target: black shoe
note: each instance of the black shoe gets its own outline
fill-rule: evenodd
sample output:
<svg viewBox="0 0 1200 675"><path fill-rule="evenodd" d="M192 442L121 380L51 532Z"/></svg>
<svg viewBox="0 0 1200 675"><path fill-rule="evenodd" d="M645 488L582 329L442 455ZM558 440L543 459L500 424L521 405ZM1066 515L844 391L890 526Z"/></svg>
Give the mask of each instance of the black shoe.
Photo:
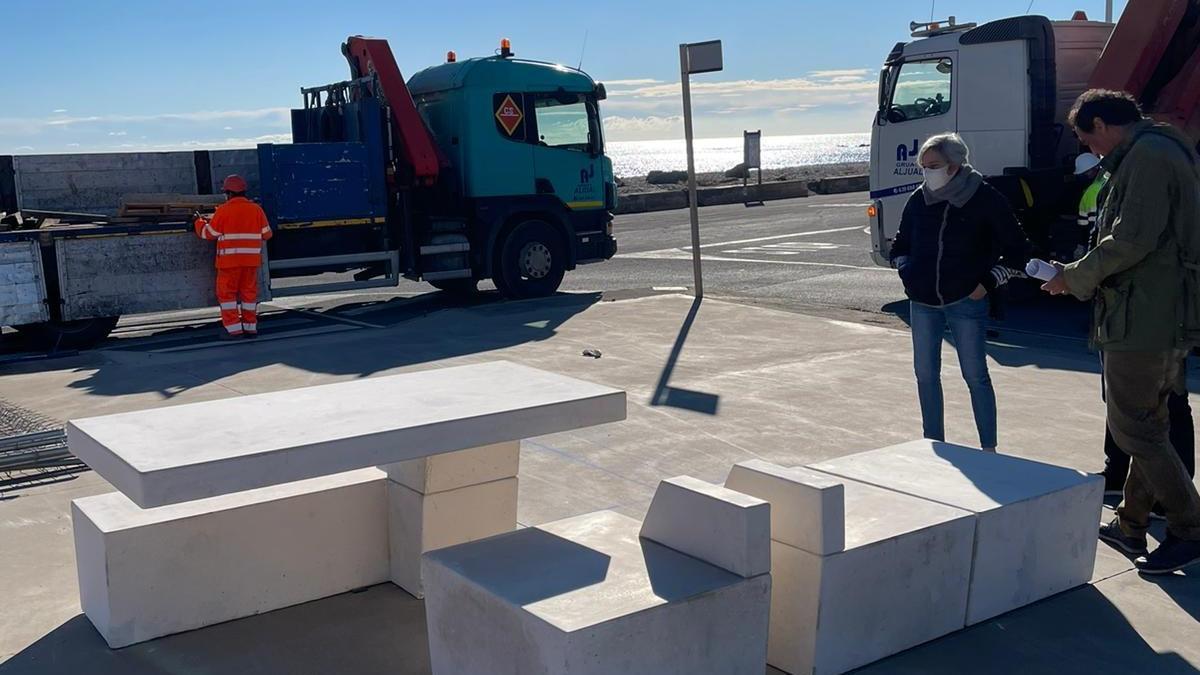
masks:
<svg viewBox="0 0 1200 675"><path fill-rule="evenodd" d="M1110 474L1108 467L1097 474L1105 479L1104 496L1123 496L1124 483L1126 479L1126 475L1120 475Z"/></svg>
<svg viewBox="0 0 1200 675"><path fill-rule="evenodd" d="M1140 572L1146 574L1167 574L1200 562L1200 541L1180 539L1169 533L1161 544L1151 553L1135 561L1135 565Z"/></svg>
<svg viewBox="0 0 1200 675"><path fill-rule="evenodd" d="M237 334L222 330L219 335L219 340L226 341L238 340L242 338L242 334L237 332Z"/></svg>
<svg viewBox="0 0 1200 675"><path fill-rule="evenodd" d="M1120 527L1119 518L1115 518L1107 524L1099 527L1099 539L1130 555L1147 555L1147 543L1144 537L1133 537L1126 535Z"/></svg>
<svg viewBox="0 0 1200 675"><path fill-rule="evenodd" d="M256 331L254 332L248 331L244 333L245 340L246 339L255 339L258 337L258 333Z"/></svg>

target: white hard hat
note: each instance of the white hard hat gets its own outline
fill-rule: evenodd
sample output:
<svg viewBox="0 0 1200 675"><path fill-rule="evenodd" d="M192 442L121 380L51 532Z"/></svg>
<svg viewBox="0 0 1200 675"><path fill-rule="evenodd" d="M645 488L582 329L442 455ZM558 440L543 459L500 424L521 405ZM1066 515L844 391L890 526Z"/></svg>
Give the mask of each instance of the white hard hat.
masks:
<svg viewBox="0 0 1200 675"><path fill-rule="evenodd" d="M1074 173L1077 175L1086 173L1099 165L1101 161L1099 157L1092 153L1082 153L1075 158L1075 169Z"/></svg>

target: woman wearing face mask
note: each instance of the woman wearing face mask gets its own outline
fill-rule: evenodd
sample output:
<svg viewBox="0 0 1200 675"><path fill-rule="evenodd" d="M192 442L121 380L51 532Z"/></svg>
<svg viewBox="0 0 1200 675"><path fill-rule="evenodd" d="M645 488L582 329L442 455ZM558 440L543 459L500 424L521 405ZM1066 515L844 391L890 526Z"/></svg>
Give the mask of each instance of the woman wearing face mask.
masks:
<svg viewBox="0 0 1200 675"><path fill-rule="evenodd" d="M1006 198L968 164L969 150L957 133L934 135L923 144L917 156L925 181L908 199L891 252L892 265L897 268L910 302L915 371L925 438L944 441L944 403L940 378L942 337L948 324L953 338L963 376L968 386L981 449L994 452L997 445L996 400L986 364L985 341L990 295L1028 262L1030 246Z"/></svg>

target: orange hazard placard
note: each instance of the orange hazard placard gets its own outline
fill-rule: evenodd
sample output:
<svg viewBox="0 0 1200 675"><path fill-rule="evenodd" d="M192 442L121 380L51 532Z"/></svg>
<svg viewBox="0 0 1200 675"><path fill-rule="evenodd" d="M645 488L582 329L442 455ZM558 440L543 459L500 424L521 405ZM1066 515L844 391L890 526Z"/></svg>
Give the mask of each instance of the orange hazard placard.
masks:
<svg viewBox="0 0 1200 675"><path fill-rule="evenodd" d="M503 99L496 112L495 116L509 136L513 135L519 126L524 117L519 105L514 100L510 94Z"/></svg>

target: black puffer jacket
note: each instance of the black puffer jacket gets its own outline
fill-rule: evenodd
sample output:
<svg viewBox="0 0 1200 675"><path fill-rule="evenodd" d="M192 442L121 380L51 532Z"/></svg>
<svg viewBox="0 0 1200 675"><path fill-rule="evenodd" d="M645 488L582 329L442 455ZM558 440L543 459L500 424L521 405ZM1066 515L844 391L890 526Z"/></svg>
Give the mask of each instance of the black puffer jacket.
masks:
<svg viewBox="0 0 1200 675"><path fill-rule="evenodd" d="M969 296L980 283L991 293L1006 283L1016 270L1023 270L1030 253L1029 243L1007 200L998 190L984 181L962 207L954 207L947 200L928 205L921 187L911 195L903 212L899 229L891 250L891 262L898 270L909 298L920 303L935 306L950 304Z"/></svg>

